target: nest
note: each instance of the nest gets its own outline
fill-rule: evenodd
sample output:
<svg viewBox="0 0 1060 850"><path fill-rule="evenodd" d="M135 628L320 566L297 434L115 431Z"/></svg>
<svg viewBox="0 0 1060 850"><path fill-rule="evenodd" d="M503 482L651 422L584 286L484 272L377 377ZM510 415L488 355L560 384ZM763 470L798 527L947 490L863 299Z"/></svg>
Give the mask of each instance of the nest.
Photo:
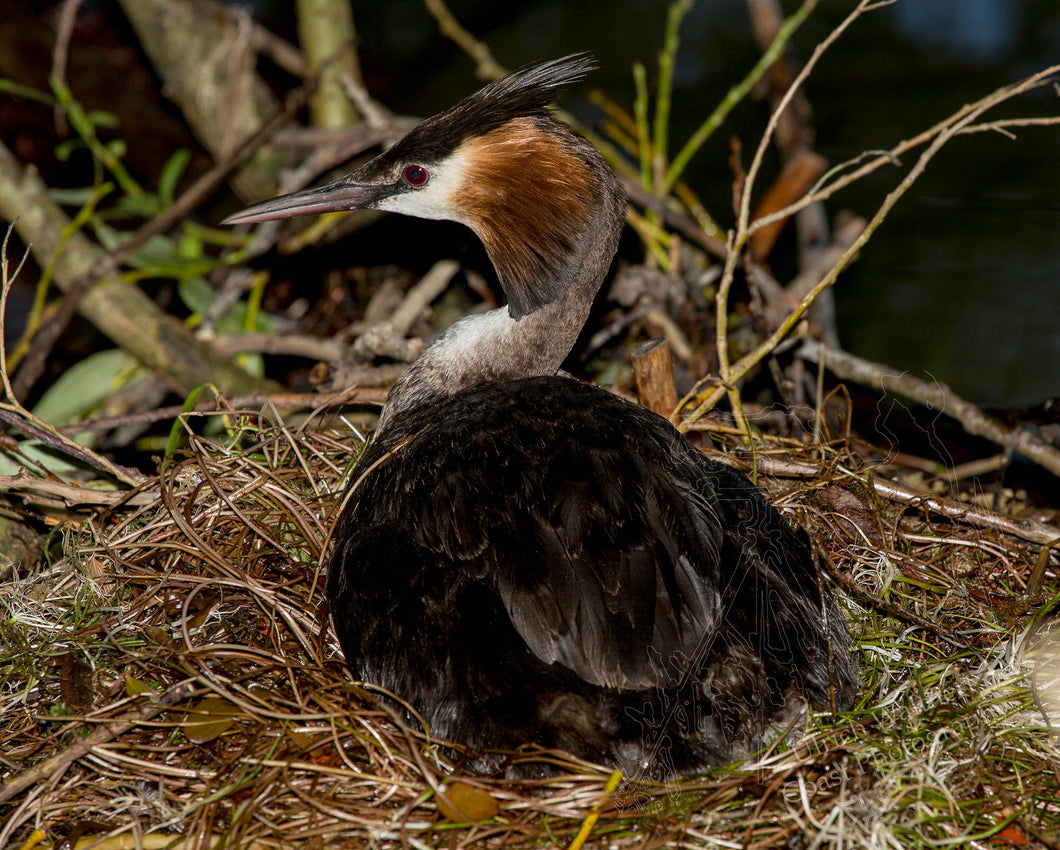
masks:
<svg viewBox="0 0 1060 850"><path fill-rule="evenodd" d="M351 679L328 626L319 563L353 457L350 437L311 418L295 430L259 412L196 420L189 453L120 505L65 530L65 557L48 568L0 586L4 640L0 752L9 780L0 797L0 846L127 847L677 847L953 846L992 836L1055 847L1060 833L1058 714L1046 681L1060 651L1041 615L1055 605L1059 587L1047 553L996 531L970 528L873 498L844 446L814 448L812 460L826 471L813 479L761 481L783 511L808 526L839 583L863 667L859 705L841 717L809 717L800 736L743 765L670 784L633 783L558 753L533 753L553 761L561 775L532 781L479 776L465 768L462 753L432 740L427 729L405 727L388 704ZM806 461L809 449L774 442L757 453L777 461ZM1028 601L1027 583L1038 580L1045 592ZM1043 674L1037 691L1027 674Z"/></svg>

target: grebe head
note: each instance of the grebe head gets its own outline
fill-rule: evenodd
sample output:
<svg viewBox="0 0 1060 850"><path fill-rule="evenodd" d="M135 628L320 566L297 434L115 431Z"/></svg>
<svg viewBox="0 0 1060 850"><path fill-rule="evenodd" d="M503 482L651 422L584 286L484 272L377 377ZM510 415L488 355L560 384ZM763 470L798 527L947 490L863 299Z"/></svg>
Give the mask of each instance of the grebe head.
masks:
<svg viewBox="0 0 1060 850"><path fill-rule="evenodd" d="M576 276L571 269L588 262L606 267L613 255L621 222L621 193L611 171L595 149L544 110L562 88L579 80L595 66L587 55L581 54L533 66L499 79L445 111L423 122L383 153L355 171L327 185L265 201L224 220L228 224L270 221L308 214L369 208L391 211L424 218L454 220L472 228L485 245L508 299L511 318L517 319L555 300ZM606 210L607 222L599 222L601 210Z"/></svg>

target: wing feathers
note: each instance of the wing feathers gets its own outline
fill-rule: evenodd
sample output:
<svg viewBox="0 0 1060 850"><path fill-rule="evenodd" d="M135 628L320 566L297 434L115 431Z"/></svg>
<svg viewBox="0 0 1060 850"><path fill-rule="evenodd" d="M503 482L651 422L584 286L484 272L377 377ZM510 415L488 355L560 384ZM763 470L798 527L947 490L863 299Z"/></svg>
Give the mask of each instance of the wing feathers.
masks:
<svg viewBox="0 0 1060 850"><path fill-rule="evenodd" d="M745 478L705 459L658 417L602 391L565 379L530 379L469 390L449 404L460 410L434 410L429 421L412 420L417 436L377 468L350 521L404 523L406 533L443 569L490 584L496 590L513 626L533 653L545 663L564 665L590 684L621 689L675 687L717 642L761 642L761 650L796 664L807 651L800 630L820 644L820 608L811 561L792 531ZM396 499L386 489L395 479L410 490ZM405 521L394 514L416 505ZM398 429L391 440L407 437Z"/></svg>

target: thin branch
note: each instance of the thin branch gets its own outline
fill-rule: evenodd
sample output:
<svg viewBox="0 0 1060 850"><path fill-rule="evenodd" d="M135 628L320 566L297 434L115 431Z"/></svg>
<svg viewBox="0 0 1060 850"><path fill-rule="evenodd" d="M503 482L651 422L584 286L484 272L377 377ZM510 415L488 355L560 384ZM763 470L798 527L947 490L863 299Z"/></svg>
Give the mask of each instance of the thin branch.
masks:
<svg viewBox="0 0 1060 850"><path fill-rule="evenodd" d="M463 27L447 7L443 0L424 0L425 5L430 13L437 21L441 33L458 45L464 52L476 62L476 75L483 80L496 79L506 74L506 69L496 61L488 47Z"/></svg>
<svg viewBox="0 0 1060 850"><path fill-rule="evenodd" d="M339 392L329 393L299 393L293 392L267 393L256 393L229 397L222 402L217 396L201 397L193 410L189 411L182 405L175 405L137 413L93 419L65 426L61 429L64 435L94 431L103 431L131 425L146 425L175 419L182 415L198 415L222 412L228 413L245 409L259 409L267 404L288 411L310 409L318 412L326 408L347 405L381 405L386 399L387 389L352 387Z"/></svg>
<svg viewBox="0 0 1060 850"><path fill-rule="evenodd" d="M840 257L830 271L810 290L797 307L771 336L729 369L719 369L722 385L706 397L679 427L684 430L711 409L732 386L773 351L780 342L797 324L818 295L834 283L838 276L860 251L900 199L919 178L929 163L943 146L970 126L986 111L1018 95L1044 84L1050 76L1060 71L1060 66L1053 66L1010 86L1003 87L974 103L964 107L934 129L941 128L910 171L888 195L861 234ZM726 296L734 274L736 259L750 233L741 217L742 227L730 235L730 249L733 253L727 258L718 295L719 345L724 339L724 319L727 313L723 311L722 294ZM791 208L773 215L790 214Z"/></svg>
<svg viewBox="0 0 1060 850"><path fill-rule="evenodd" d="M1007 516L978 506L916 490L898 482L872 475L864 481L882 498L919 507L950 520L980 528L988 528L1044 546L1060 546L1060 527L1030 519ZM806 479L819 484L833 472L818 464L804 461L780 460L758 453L753 456L739 456L726 452L704 452L713 459L751 475Z"/></svg>
<svg viewBox="0 0 1060 850"><path fill-rule="evenodd" d="M799 349L796 356L825 366L842 380L849 380L890 393L895 393L929 406L959 422L967 433L985 438L1005 448L1019 452L1056 476L1060 478L1060 451L1046 443L1031 430L1020 428L1010 428L983 413L978 407L957 395L947 385L937 382L929 383L881 364L875 363L845 352L809 344Z"/></svg>
<svg viewBox="0 0 1060 850"><path fill-rule="evenodd" d="M140 723L151 719L171 707L203 691L202 687L194 680L186 680L176 684L131 718L114 720L105 722L91 734L76 741L61 752L44 762L26 770L5 782L0 788L0 804L10 800L38 782L49 780L56 782L73 763L104 743L125 733Z"/></svg>
<svg viewBox="0 0 1060 850"><path fill-rule="evenodd" d="M69 47L78 13L82 0L64 0L58 18L55 46L52 53L52 59L51 78L66 87L66 76ZM57 102L54 108L55 123L60 135L65 135L68 127L63 106Z"/></svg>
<svg viewBox="0 0 1060 850"><path fill-rule="evenodd" d="M788 217L814 203L826 200L853 183L884 166L898 164L902 155L926 143L966 116L977 104L967 104L934 126L911 138L900 142L889 150L880 152L862 166L845 173L846 169L864 159L872 152L865 152L829 170L817 187L797 202L755 220L749 224L749 233L753 232L774 222ZM1003 131L1010 127L1033 126L1054 126L1060 123L1060 117L1039 117L1000 120L983 124L972 124L962 129L962 134L976 133L991 130ZM1019 94L1047 84L1060 72L1060 65L1052 65L1014 85L1019 87ZM828 182L833 176L843 173L832 182Z"/></svg>
<svg viewBox="0 0 1060 850"><path fill-rule="evenodd" d="M730 90L707 119L701 124L674 158L666 174L665 188L667 192L676 184L690 160L715 130L722 124L732 108L740 102L774 63L795 31L816 6L819 0L804 0L803 5L784 22L770 46L745 78ZM778 110L777 115L786 104L786 100Z"/></svg>

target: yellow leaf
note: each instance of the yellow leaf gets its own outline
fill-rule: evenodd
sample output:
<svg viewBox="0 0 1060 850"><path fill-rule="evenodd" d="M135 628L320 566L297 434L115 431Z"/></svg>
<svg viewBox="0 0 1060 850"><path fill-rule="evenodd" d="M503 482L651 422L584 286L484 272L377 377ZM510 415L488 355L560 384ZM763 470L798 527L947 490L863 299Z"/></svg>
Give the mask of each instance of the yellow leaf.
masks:
<svg viewBox="0 0 1060 850"><path fill-rule="evenodd" d="M187 738L194 743L205 743L218 737L234 724L236 717L244 716L242 710L220 697L206 697L186 714L182 724Z"/></svg>
<svg viewBox="0 0 1060 850"><path fill-rule="evenodd" d="M127 696L134 696L143 693L150 693L154 690L143 681L126 674L125 679L125 691Z"/></svg>
<svg viewBox="0 0 1060 850"><path fill-rule="evenodd" d="M436 796L436 804L442 815L451 821L465 823L474 823L491 819L499 813L499 805L496 799L485 791L462 782L456 782L441 790Z"/></svg>

